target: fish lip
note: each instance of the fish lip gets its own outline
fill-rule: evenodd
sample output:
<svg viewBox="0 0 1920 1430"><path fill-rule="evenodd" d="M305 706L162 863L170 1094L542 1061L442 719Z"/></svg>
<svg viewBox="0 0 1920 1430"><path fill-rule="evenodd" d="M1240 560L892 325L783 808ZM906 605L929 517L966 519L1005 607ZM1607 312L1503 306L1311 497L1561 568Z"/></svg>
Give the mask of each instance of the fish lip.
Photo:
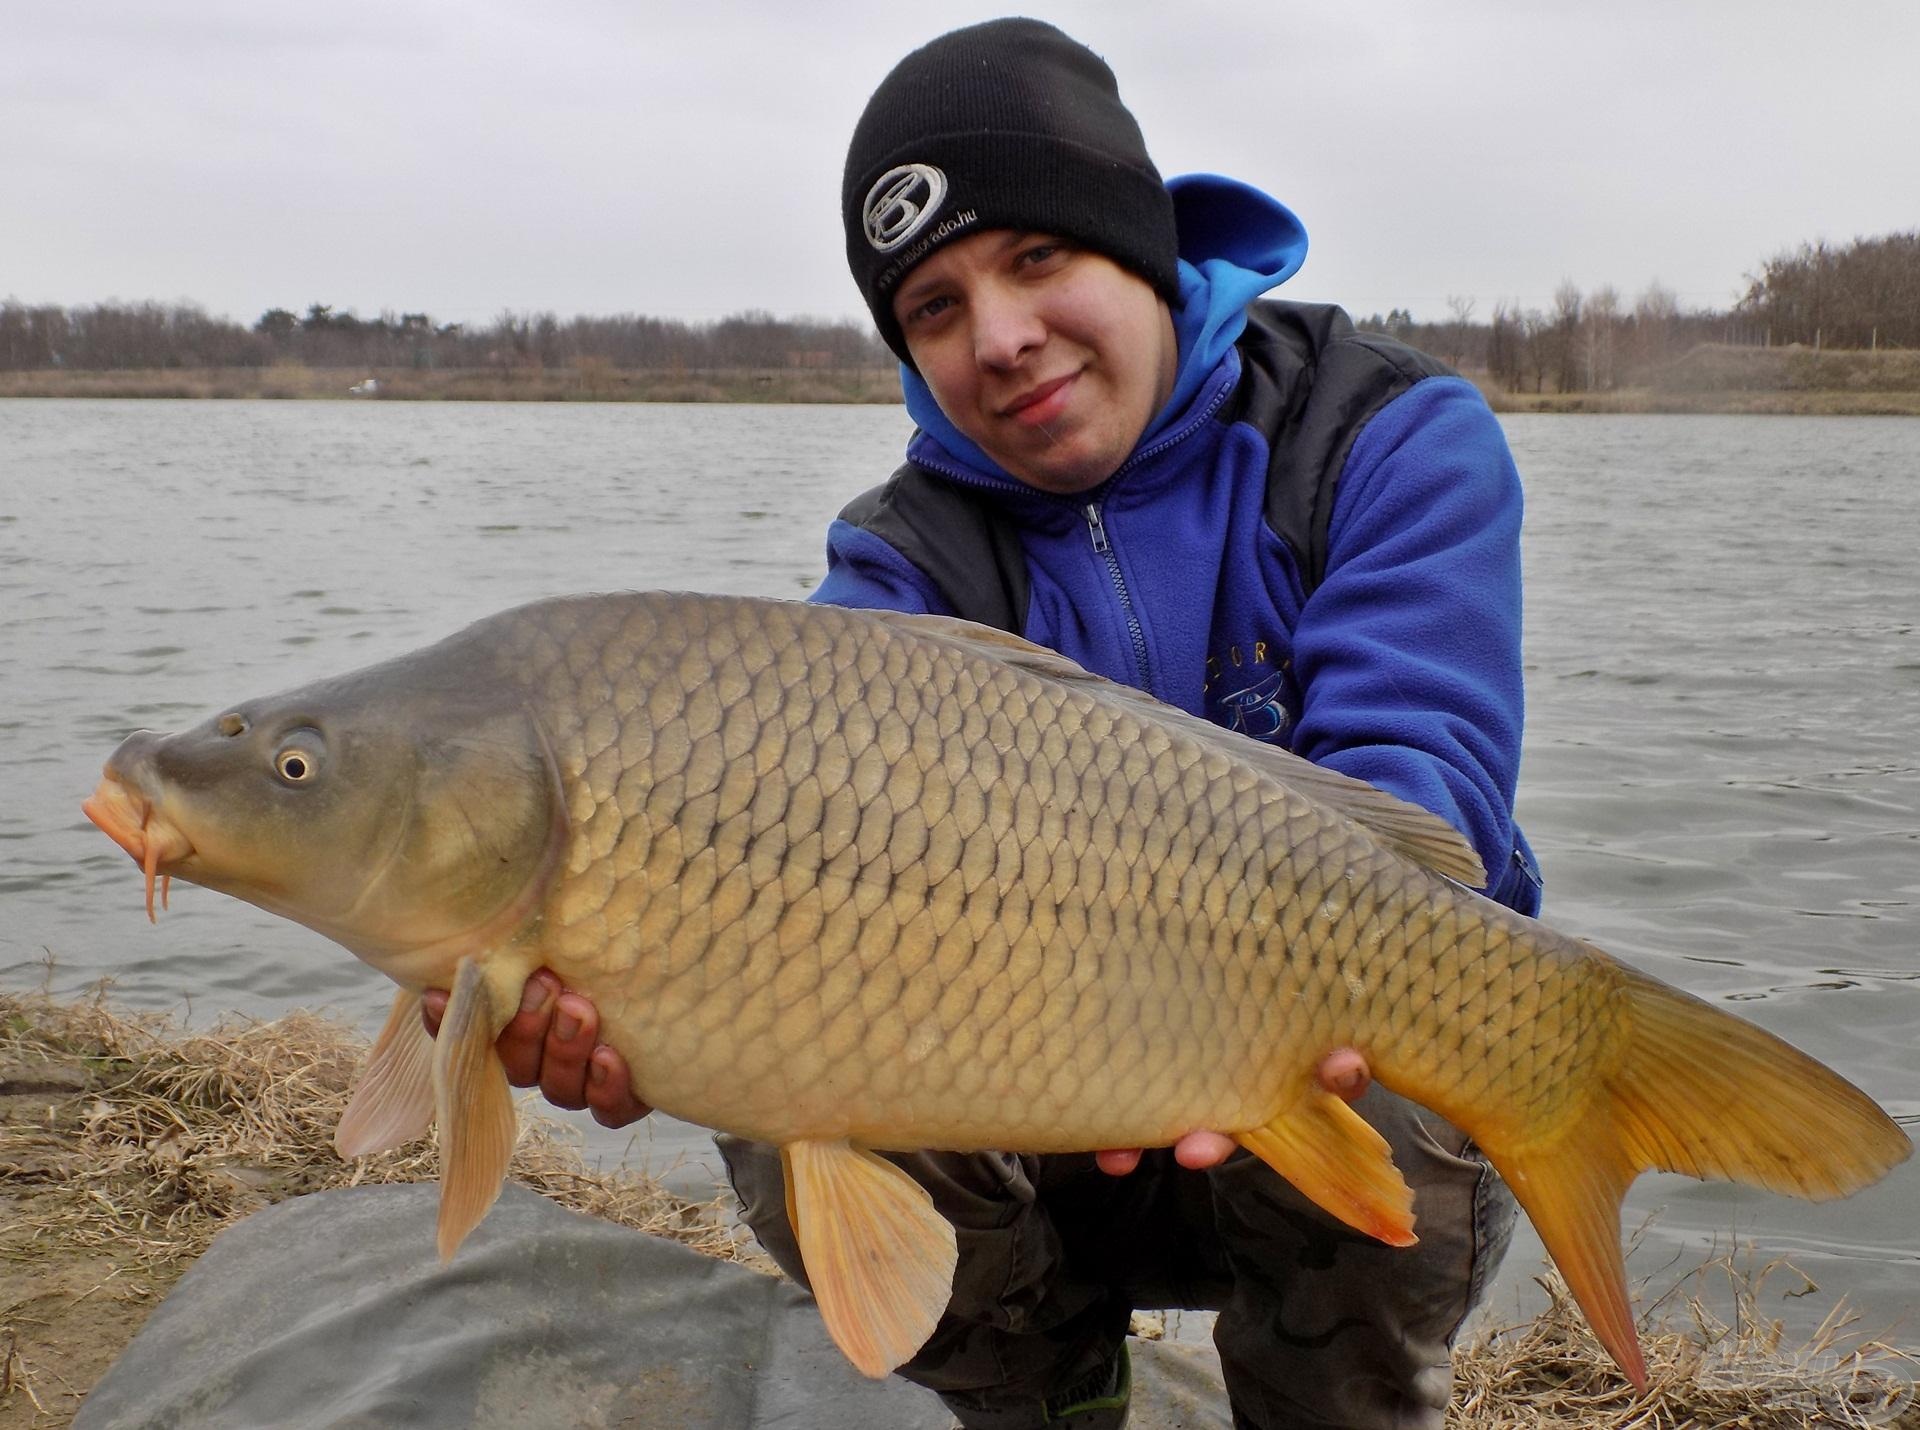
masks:
<svg viewBox="0 0 1920 1430"><path fill-rule="evenodd" d="M147 845L146 827L152 808L151 802L135 788L108 769L93 793L81 805L82 813L137 862L144 861Z"/></svg>
<svg viewBox="0 0 1920 1430"><path fill-rule="evenodd" d="M194 845L178 825L161 813L153 802L109 765L93 795L81 803L82 812L140 865L146 877L148 917L153 920L156 876L160 881L160 902L166 906L167 883L178 866L195 852Z"/></svg>

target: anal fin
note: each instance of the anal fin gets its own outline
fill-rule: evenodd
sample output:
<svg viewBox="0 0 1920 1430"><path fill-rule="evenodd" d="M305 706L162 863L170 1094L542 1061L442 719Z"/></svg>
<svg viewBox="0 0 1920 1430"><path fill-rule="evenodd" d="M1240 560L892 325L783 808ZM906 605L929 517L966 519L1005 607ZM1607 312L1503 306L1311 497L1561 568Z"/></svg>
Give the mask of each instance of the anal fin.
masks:
<svg viewBox="0 0 1920 1430"><path fill-rule="evenodd" d="M809 1281L830 1335L856 1368L869 1377L882 1378L911 1357L928 1338L950 1300L957 1253L955 1230L934 1208L930 1195L902 1170L873 1153L841 1141L799 1141L782 1148L789 1209Z"/></svg>
<svg viewBox="0 0 1920 1430"><path fill-rule="evenodd" d="M505 1069L493 1043L513 1010L500 1017L479 958L461 960L433 1055L433 1077L442 1172L437 1241L441 1260L447 1260L496 1201L516 1141L517 1118Z"/></svg>
<svg viewBox="0 0 1920 1430"><path fill-rule="evenodd" d="M434 1041L426 1032L420 1017L421 994L402 988L372 1049L369 1061L334 1137L335 1148L343 1158L356 1158L395 1148L425 1133L434 1121L434 1097L432 1075Z"/></svg>
<svg viewBox="0 0 1920 1430"><path fill-rule="evenodd" d="M1346 1224L1391 1246L1414 1245L1413 1193L1393 1162L1387 1141L1343 1100L1316 1085L1300 1100L1268 1124L1236 1135L1239 1144L1260 1158L1323 1210Z"/></svg>

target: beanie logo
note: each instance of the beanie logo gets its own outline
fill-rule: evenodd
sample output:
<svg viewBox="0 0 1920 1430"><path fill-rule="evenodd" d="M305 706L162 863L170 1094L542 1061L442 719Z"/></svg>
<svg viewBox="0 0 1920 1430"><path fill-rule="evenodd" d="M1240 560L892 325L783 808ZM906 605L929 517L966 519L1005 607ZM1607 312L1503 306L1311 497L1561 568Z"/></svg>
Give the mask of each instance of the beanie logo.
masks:
<svg viewBox="0 0 1920 1430"><path fill-rule="evenodd" d="M942 170L929 164L913 163L895 167L881 176L869 190L864 205L864 232L871 246L880 253L889 253L914 237L930 220L946 196L948 182Z"/></svg>

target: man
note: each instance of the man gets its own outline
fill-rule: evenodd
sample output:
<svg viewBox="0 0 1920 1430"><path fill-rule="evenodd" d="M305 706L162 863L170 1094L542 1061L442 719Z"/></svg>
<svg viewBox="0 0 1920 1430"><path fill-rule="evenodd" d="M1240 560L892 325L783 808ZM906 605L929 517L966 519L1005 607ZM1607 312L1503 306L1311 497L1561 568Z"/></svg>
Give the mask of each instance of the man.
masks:
<svg viewBox="0 0 1920 1430"><path fill-rule="evenodd" d="M1254 301L1299 268L1306 235L1289 211L1257 191L1210 175L1163 183L1103 61L1047 24L1005 19L947 34L901 61L872 97L850 144L842 192L849 264L882 334L898 356L916 433L895 479L851 505L829 533L829 570L815 600L994 621L1182 708L1388 789L1449 819L1475 843L1502 902L1535 913L1540 887L1511 815L1520 739L1518 480L1498 425L1473 388L1421 354L1353 330L1338 310ZM969 1430L1120 1426L1130 1385L1123 1338L1133 1306L1211 1306L1236 1427L1440 1426L1448 1398L1450 1341L1503 1253L1514 1210L1498 1180L1459 1131L1376 1087L1356 1104L1387 1137L1417 1199L1421 1245L1394 1251L1337 1225L1261 1163L1201 1128L1169 1150L1072 1157L930 1154L898 1157L960 1230L961 1262L947 1316L902 1374L937 1391ZM500 1044L514 1079L615 1125L643 1114L618 1053L595 1046L593 1008L540 973ZM749 1225L787 1271L803 1279L772 1149L720 1138ZM1336 1049L1320 1069L1324 1084L1351 1097L1366 1083L1360 1054Z"/></svg>

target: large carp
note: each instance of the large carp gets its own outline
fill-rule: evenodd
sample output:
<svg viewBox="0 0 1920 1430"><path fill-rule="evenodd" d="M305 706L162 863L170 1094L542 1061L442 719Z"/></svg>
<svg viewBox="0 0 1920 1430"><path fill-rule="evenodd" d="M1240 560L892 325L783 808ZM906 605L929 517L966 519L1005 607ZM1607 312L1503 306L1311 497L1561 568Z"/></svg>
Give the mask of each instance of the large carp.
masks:
<svg viewBox="0 0 1920 1430"><path fill-rule="evenodd" d="M679 1117L781 1146L795 1231L828 1329L861 1371L881 1376L916 1351L948 1302L956 1239L921 1188L871 1149L1070 1151L1168 1144L1197 1127L1227 1131L1336 1217L1390 1243L1412 1242L1411 1195L1377 1133L1312 1076L1323 1053L1352 1044L1384 1084L1466 1129L1508 1181L1606 1347L1637 1384L1645 1378L1626 1295L1617 1221L1624 1188L1648 1167L1736 1180L1817 1200L1856 1191L1910 1155L1910 1141L1861 1091L1774 1037L1469 890L1485 878L1472 849L1444 822L1373 789L1171 709L1026 642L959 621L700 595L624 593L554 600L495 615L432 647L341 678L235 706L182 734L135 733L113 755L85 812L145 867L150 914L156 876L177 876L239 897L325 933L402 985L337 1138L343 1154L368 1154L438 1127L443 1162L439 1247L448 1256L494 1201L514 1142L516 1113L494 1043L539 965L592 998L643 1099ZM419 994L432 985L453 990L437 1045L421 1030Z"/></svg>

